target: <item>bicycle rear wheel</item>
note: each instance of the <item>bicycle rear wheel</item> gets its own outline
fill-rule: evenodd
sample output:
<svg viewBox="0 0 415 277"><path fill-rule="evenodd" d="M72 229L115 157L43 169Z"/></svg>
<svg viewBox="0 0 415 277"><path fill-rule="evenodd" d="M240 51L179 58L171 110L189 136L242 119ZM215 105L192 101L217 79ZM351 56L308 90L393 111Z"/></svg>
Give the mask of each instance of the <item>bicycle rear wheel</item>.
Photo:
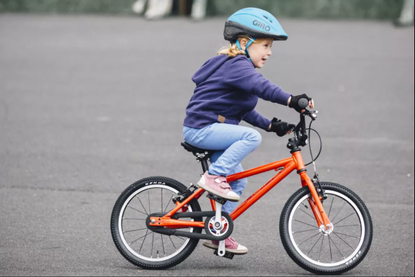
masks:
<svg viewBox="0 0 415 277"><path fill-rule="evenodd" d="M118 198L113 208L111 219L111 231L113 240L117 248L124 257L133 264L146 269L165 269L176 265L185 260L194 250L199 240L175 236L171 236L153 232L147 228L146 221L148 215L159 212L166 213L176 206L172 198L188 189L184 185L177 181L166 177L149 177L140 180L128 187ZM191 200L187 207L187 212L192 212L201 211L200 206L197 200ZM202 228L189 228L180 230L195 233L201 233ZM191 218L190 220L202 221L202 218Z"/></svg>
<svg viewBox="0 0 415 277"><path fill-rule="evenodd" d="M313 273L320 274L340 274L350 270L356 266L364 259L370 248L373 235L373 229L371 217L367 208L361 199L353 192L349 189L338 184L325 182L320 182L328 198L323 201L324 208L333 226L333 230L328 232L323 228L319 228L314 215L310 208L308 200L311 196L308 187L303 187L293 194L284 206L280 219L280 234L283 245L290 257L301 267Z"/></svg>

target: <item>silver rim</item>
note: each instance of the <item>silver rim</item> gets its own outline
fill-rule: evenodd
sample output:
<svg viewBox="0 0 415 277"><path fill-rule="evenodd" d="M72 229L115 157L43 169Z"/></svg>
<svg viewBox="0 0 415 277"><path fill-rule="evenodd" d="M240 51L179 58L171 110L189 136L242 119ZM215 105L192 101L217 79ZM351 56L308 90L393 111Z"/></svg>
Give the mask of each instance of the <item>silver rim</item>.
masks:
<svg viewBox="0 0 415 277"><path fill-rule="evenodd" d="M312 264L324 267L333 267L345 264L352 263L360 254L360 250L364 240L366 229L362 214L356 205L346 196L338 192L330 190L325 190L328 197L324 202L323 206L333 225L332 231L328 232L324 232L323 228L319 228L308 202L309 195L305 195L296 204L290 213L288 229L290 239L295 249L299 255Z"/></svg>
<svg viewBox="0 0 415 277"><path fill-rule="evenodd" d="M158 184L153 185L148 185L134 192L124 203L121 209L118 221L118 226L122 242L129 252L138 258L148 261L153 262L165 261L179 254L188 244L191 239L182 237L164 235L150 231L146 226L146 219L149 214L159 212L166 212L176 207L171 198L178 194L178 191L171 187ZM180 229L184 231L192 232L194 228ZM188 205L188 211L191 212L193 210Z"/></svg>

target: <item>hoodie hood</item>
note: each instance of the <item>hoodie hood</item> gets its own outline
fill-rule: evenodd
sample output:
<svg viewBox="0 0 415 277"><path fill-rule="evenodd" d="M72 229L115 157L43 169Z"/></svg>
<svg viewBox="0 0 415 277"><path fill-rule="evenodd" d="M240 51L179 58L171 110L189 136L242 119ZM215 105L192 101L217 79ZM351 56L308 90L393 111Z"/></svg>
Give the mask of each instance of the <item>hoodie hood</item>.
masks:
<svg viewBox="0 0 415 277"><path fill-rule="evenodd" d="M210 59L204 64L201 67L193 76L192 79L195 84L198 85L209 78L213 73L217 70L229 59L228 55L221 54Z"/></svg>

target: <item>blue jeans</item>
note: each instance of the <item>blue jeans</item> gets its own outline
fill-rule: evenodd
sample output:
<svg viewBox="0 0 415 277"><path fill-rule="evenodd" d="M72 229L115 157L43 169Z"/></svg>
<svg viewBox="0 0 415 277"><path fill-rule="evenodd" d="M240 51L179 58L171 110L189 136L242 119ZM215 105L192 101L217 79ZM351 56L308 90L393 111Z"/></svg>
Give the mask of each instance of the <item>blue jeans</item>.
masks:
<svg viewBox="0 0 415 277"><path fill-rule="evenodd" d="M222 123L215 123L200 129L183 127L183 137L186 142L196 147L209 150L217 150L210 158L209 174L213 175L226 176L244 171L240 163L245 157L260 145L262 138L260 134L257 130L248 127ZM237 195L241 195L243 190L246 186L247 182L246 178L229 183L232 189ZM238 202L227 201L221 209L230 214L237 206Z"/></svg>

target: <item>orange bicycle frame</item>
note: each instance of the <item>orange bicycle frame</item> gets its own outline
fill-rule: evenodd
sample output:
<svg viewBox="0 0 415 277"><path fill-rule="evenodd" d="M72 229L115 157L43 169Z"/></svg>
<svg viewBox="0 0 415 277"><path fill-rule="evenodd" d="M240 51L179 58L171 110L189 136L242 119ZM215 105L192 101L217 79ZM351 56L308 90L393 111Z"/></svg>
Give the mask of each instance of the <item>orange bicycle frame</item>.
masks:
<svg viewBox="0 0 415 277"><path fill-rule="evenodd" d="M227 183L273 170L279 171L274 177L254 193L233 211L230 215L233 221L237 218L251 206L293 171L296 169L301 179L302 186L308 186L311 194L309 198L309 203L316 219L317 227L324 225L326 229L329 229L330 221L326 214L321 201L321 197L319 196L313 183L306 173L306 170L300 150L296 152L292 153L292 157L281 160L264 165L234 174L227 176ZM190 196L182 202L177 202L175 208L162 217L151 217L152 222L150 226L164 226L167 228L171 228L204 227L204 222L187 221L174 219L171 218L175 213L187 206L188 203L193 199L197 199L205 192L203 189L199 188ZM215 210L215 201L210 199L213 212Z"/></svg>

